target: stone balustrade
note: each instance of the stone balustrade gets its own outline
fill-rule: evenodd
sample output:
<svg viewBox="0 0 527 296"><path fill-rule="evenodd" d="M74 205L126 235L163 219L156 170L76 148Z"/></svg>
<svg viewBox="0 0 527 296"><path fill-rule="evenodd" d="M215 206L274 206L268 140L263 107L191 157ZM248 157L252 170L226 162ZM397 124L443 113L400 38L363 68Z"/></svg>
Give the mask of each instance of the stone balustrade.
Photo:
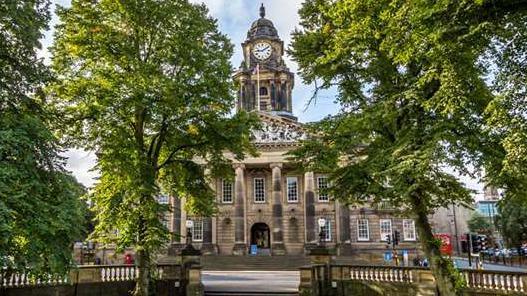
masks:
<svg viewBox="0 0 527 296"><path fill-rule="evenodd" d="M477 270L461 270L468 288L483 290L527 293L527 273L507 272L499 271Z"/></svg>
<svg viewBox="0 0 527 296"><path fill-rule="evenodd" d="M300 268L300 283L299 290L301 295L357 295L361 293L367 293L362 295L377 295L375 291L383 291L382 293L388 295L421 295L429 293L435 293L435 280L429 268L416 267L372 266L345 265L339 264L317 264ZM481 270L474 270L462 269L460 271L466 283L466 287L463 291L463 295L527 295L527 273Z"/></svg>
<svg viewBox="0 0 527 296"><path fill-rule="evenodd" d="M361 266L339 265L331 266L332 278L368 281L387 282L392 282L411 283L415 281L418 271L427 270L423 268L413 267L402 267L380 266Z"/></svg>
<svg viewBox="0 0 527 296"><path fill-rule="evenodd" d="M10 273L7 269L0 273L0 288L13 288L37 286L73 285L79 283L121 282L128 281L134 281L138 275L138 271L136 267L132 265L90 265L88 266L80 266L70 271L68 275L64 276L53 276L37 278L27 273ZM161 280L177 280L181 278L182 272L181 265L167 264L157 265L153 271L153 278Z"/></svg>

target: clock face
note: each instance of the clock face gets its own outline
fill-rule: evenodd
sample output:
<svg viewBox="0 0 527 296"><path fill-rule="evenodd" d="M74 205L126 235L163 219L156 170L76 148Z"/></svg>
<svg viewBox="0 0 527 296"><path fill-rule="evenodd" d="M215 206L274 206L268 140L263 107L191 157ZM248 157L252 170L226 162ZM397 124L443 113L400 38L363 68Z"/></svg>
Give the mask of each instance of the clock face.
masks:
<svg viewBox="0 0 527 296"><path fill-rule="evenodd" d="M262 60L268 59L271 55L272 52L272 48L270 44L265 42L260 42L254 45L252 52L257 59Z"/></svg>

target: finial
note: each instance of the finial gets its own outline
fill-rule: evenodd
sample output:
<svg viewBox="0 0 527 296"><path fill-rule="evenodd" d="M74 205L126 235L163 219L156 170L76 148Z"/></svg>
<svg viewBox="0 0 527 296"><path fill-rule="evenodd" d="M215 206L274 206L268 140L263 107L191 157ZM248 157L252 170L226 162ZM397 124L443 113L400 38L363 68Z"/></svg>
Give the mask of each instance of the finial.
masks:
<svg viewBox="0 0 527 296"><path fill-rule="evenodd" d="M265 8L262 2L260 9L260 17L263 18L265 17Z"/></svg>

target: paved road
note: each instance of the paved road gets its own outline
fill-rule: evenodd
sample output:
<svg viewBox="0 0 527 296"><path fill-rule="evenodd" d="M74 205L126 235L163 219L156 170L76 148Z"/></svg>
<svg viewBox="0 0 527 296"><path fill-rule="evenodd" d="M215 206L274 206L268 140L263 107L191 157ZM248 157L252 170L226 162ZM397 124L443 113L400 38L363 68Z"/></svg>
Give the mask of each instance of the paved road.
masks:
<svg viewBox="0 0 527 296"><path fill-rule="evenodd" d="M485 271L486 270L506 271L521 272L527 272L527 269L522 267L514 266L509 266L498 264L494 264L484 263L483 267ZM457 266L460 268L469 268L468 261L468 259L466 259L456 258ZM472 263L474 267L474 262L472 262Z"/></svg>
<svg viewBox="0 0 527 296"><path fill-rule="evenodd" d="M256 292L260 293L265 292L286 292L297 293L299 284L299 271L202 271L202 281L205 291L224 292Z"/></svg>

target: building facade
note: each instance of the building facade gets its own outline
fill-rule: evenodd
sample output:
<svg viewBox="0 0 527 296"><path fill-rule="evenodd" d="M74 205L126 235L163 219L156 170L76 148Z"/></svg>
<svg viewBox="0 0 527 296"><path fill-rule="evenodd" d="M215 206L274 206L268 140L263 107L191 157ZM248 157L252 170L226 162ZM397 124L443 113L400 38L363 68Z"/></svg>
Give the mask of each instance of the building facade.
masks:
<svg viewBox="0 0 527 296"><path fill-rule="evenodd" d="M183 209L185 200L171 199L174 210L169 224L172 231L183 236L187 233L185 221L192 220L192 243L206 254L242 255L251 253L280 255L289 254L303 254L321 240L328 246L337 248L340 254L373 254L381 258L387 248L386 239L395 230L400 232L401 242L399 248L415 252L417 237L414 220L394 216L395 210L385 205L374 208L347 207L332 199L324 190L328 185L327 175L315 172L300 173L287 159L286 153L298 147L300 142L306 135L302 125L292 113L292 92L294 85L294 75L284 63L284 44L272 22L266 17L263 5L260 9L260 18L253 22L242 45L244 59L233 77L239 86L237 109L256 112L261 120L262 128L252 132L252 139L259 152L257 157L248 156L243 162L234 163L234 180L216 180L211 186L216 190L218 212L215 217L195 217L187 215ZM183 239L173 241L174 247L185 243ZM324 226L318 222L321 218L326 222Z"/></svg>

